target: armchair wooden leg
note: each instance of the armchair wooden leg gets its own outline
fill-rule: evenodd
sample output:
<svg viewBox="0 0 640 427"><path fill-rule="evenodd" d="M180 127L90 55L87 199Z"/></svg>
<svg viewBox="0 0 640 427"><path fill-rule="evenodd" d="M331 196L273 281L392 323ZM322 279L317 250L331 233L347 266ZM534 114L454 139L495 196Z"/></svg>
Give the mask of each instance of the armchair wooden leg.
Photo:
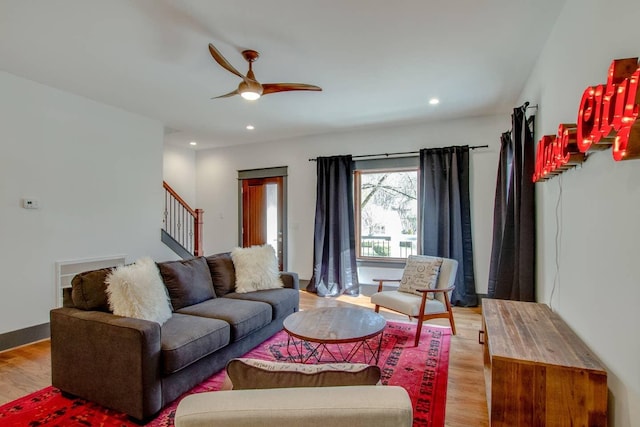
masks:
<svg viewBox="0 0 640 427"><path fill-rule="evenodd" d="M456 335L456 329L453 314L451 310L449 312L449 318L451 326L453 336L454 335Z"/></svg>
<svg viewBox="0 0 640 427"><path fill-rule="evenodd" d="M444 297L447 310L448 311L449 319L453 335L456 335L456 330L455 325L452 308L450 303L449 298L447 293L444 293Z"/></svg>
<svg viewBox="0 0 640 427"><path fill-rule="evenodd" d="M376 313L378 313L380 308L380 307L379 305L375 305L375 309L374 309Z"/></svg>
<svg viewBox="0 0 640 427"><path fill-rule="evenodd" d="M419 344L423 321L424 321L424 313L426 305L426 299L427 297L425 292L423 292L422 295L421 303L418 315L418 322L416 331L415 344L414 346L417 347Z"/></svg>
<svg viewBox="0 0 640 427"><path fill-rule="evenodd" d="M416 333L414 345L416 348L419 344L421 333L423 322L423 314L421 314L418 318L418 322L416 330Z"/></svg>

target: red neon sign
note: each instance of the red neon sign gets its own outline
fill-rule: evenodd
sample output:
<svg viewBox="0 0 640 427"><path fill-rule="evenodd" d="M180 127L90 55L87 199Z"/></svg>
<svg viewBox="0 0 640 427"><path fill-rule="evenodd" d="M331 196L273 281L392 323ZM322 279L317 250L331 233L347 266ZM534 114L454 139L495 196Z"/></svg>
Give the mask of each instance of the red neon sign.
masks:
<svg viewBox="0 0 640 427"><path fill-rule="evenodd" d="M640 69L637 58L628 58L613 61L610 65L606 85L585 88L579 107L577 124L560 124L557 135L544 135L538 144L533 182L545 180L575 166L583 162L585 158L584 153L605 149L613 145L612 154L615 161L627 160L640 158Z"/></svg>
<svg viewBox="0 0 640 427"><path fill-rule="evenodd" d="M534 178L534 182L548 179L583 162L585 155L578 150L577 143L577 129L575 124L560 124L557 135L546 135L538 142Z"/></svg>

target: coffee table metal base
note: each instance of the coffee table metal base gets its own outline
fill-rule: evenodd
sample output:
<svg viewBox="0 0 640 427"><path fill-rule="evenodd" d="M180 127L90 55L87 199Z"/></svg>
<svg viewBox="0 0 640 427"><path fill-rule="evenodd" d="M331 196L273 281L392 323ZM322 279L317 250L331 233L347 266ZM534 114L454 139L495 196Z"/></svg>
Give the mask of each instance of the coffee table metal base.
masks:
<svg viewBox="0 0 640 427"><path fill-rule="evenodd" d="M378 363L386 321L380 314L370 310L358 307L325 307L293 313L283 320L283 328L288 334L288 350L290 357L302 363L311 363L360 362L369 364L373 362Z"/></svg>
<svg viewBox="0 0 640 427"><path fill-rule="evenodd" d="M367 339L361 341L346 343L335 343L313 342L295 338L290 335L288 336L287 347L289 355L294 361L302 363L336 363L344 362L355 363L378 364L380 352L382 345L383 334L382 330L378 337Z"/></svg>

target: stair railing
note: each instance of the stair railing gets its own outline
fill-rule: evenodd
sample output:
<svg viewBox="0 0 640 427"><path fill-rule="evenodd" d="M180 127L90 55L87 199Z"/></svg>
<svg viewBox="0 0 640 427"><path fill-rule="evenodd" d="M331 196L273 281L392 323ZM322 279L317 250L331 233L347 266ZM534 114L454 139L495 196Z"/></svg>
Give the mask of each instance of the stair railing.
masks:
<svg viewBox="0 0 640 427"><path fill-rule="evenodd" d="M204 211L201 209L193 209L163 180L163 187L165 191L164 204L163 227L164 231L194 256L203 256L202 228Z"/></svg>

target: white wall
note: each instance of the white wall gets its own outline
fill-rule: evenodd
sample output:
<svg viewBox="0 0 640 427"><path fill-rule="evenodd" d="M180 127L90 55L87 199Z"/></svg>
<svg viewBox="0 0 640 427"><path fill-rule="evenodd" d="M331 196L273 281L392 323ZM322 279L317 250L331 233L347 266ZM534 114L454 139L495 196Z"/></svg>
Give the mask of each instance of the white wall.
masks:
<svg viewBox="0 0 640 427"><path fill-rule="evenodd" d="M640 160L614 163L610 149L590 156L581 168L567 172L547 182L536 184L538 237L537 300L550 304L599 357L608 368L610 396L610 425L618 427L640 426L640 314L640 286L638 282L640 275L640 222L637 215L640 210ZM536 134L538 139L544 134L555 134L560 123L575 123L582 94L587 85L605 84L609 65L613 59L640 56L637 21L640 16L640 3L636 0L568 0L521 98L540 105Z"/></svg>
<svg viewBox="0 0 640 427"><path fill-rule="evenodd" d="M288 242L289 246L288 269L299 273L301 278L309 279L312 273L313 235L315 205L316 163L307 160L319 156L346 154L358 155L405 151L414 151L421 148L454 145L489 145L488 149L477 150L471 153L471 189L476 285L478 293L486 293L490 252L496 175L499 150L499 135L510 127L510 118L508 114L502 117L478 118L390 128L371 129L354 132L323 135L260 145L249 145L197 151L197 197L200 207L205 210L204 229L205 254L227 251L238 244L238 186L237 182L238 170L283 166L288 166Z"/></svg>
<svg viewBox="0 0 640 427"><path fill-rule="evenodd" d="M0 158L0 290L0 334L48 322L50 309L56 304L55 281L55 261L126 254L129 262L147 254L157 260L176 259L175 255L160 242L162 203L162 175L163 129L161 123L5 73L0 71L0 130L2 134ZM21 200L26 197L39 199L40 210L21 209Z"/></svg>
<svg viewBox="0 0 640 427"><path fill-rule="evenodd" d="M163 180L167 182L192 209L200 208L196 205L196 158L195 149L188 147L178 147L171 145L165 143L163 157Z"/></svg>

